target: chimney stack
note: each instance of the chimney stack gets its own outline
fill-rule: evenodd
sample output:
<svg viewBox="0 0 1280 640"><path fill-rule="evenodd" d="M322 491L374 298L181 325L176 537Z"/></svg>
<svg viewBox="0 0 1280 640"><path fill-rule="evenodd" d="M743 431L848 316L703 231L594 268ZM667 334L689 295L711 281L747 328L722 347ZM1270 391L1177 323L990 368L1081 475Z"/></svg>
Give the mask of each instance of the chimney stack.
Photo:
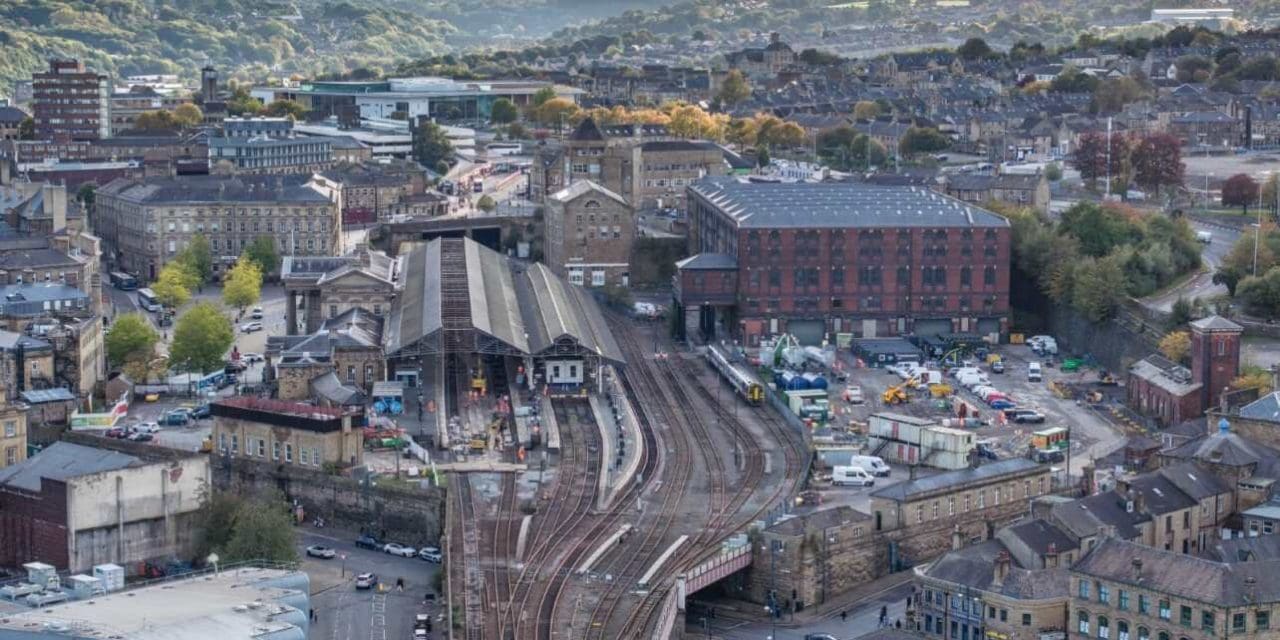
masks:
<svg viewBox="0 0 1280 640"><path fill-rule="evenodd" d="M1139 558L1135 557L1132 561L1133 579L1135 583L1140 583L1142 578L1143 561Z"/></svg>
<svg viewBox="0 0 1280 640"><path fill-rule="evenodd" d="M1044 564L1045 568L1057 568L1059 565L1059 559L1058 552L1056 548L1056 543L1049 543L1044 559Z"/></svg>
<svg viewBox="0 0 1280 640"><path fill-rule="evenodd" d="M1008 551L1000 551L995 558L993 578L993 585L998 587L1002 585L1010 570L1010 557Z"/></svg>

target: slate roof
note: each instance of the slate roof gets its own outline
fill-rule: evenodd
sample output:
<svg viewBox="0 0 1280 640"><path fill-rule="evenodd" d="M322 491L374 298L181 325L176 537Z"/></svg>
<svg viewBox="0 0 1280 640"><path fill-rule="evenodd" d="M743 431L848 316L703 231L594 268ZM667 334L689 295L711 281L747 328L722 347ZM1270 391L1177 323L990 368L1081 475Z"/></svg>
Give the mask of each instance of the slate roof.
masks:
<svg viewBox="0 0 1280 640"><path fill-rule="evenodd" d="M36 492L40 491L42 479L65 481L72 478L134 466L141 461L136 457L114 451L81 445L63 441L58 441L25 461L0 470L0 485Z"/></svg>
<svg viewBox="0 0 1280 640"><path fill-rule="evenodd" d="M1161 468L1157 473L1167 479L1189 497L1197 501L1214 496L1231 493L1233 489L1231 485L1216 475L1193 463L1185 462Z"/></svg>
<svg viewBox="0 0 1280 640"><path fill-rule="evenodd" d="M1143 510L1154 515L1163 515L1195 507L1199 504L1166 477L1158 473L1134 477L1129 483L1130 490L1142 498L1144 505Z"/></svg>
<svg viewBox="0 0 1280 640"><path fill-rule="evenodd" d="M359 389L344 385L335 373L331 371L312 380L310 384L312 391L318 396L334 404L344 406L361 405L366 401L364 395Z"/></svg>
<svg viewBox="0 0 1280 640"><path fill-rule="evenodd" d="M1023 175L1009 174L994 176L975 174L956 174L947 178L947 189L970 191L984 191L993 189L1016 190L1036 190L1040 184L1040 175Z"/></svg>
<svg viewBox="0 0 1280 640"><path fill-rule="evenodd" d="M1101 542L1072 568L1072 573L1103 579L1115 583L1137 585L1162 593L1222 607L1233 607L1280 602L1280 560L1228 564L1170 551L1161 550L1130 542L1108 538ZM1134 560L1141 561L1141 571L1135 576ZM1251 585L1246 582L1251 579L1255 582Z"/></svg>
<svg viewBox="0 0 1280 640"><path fill-rule="evenodd" d="M688 140L652 140L644 142L640 145L643 152L669 152L692 151L715 151L721 148L713 142Z"/></svg>
<svg viewBox="0 0 1280 640"><path fill-rule="evenodd" d="M1280 423L1280 391L1276 391L1262 397L1242 407L1238 412L1241 417L1258 420Z"/></svg>
<svg viewBox="0 0 1280 640"><path fill-rule="evenodd" d="M1232 432L1219 430L1216 434L1196 438L1161 454L1172 458L1191 459L1207 463L1234 466L1257 465L1254 476L1276 477L1277 465L1280 460L1280 452Z"/></svg>
<svg viewBox="0 0 1280 640"><path fill-rule="evenodd" d="M1158 387L1176 396L1185 396L1201 388L1201 384L1193 382L1189 370L1158 355L1152 354L1136 362L1130 366L1129 373Z"/></svg>
<svg viewBox="0 0 1280 640"><path fill-rule="evenodd" d="M1262 536L1235 538L1224 540L1215 538L1201 554L1207 559L1226 563L1245 562L1264 560L1280 560L1280 535L1263 535Z"/></svg>
<svg viewBox="0 0 1280 640"><path fill-rule="evenodd" d="M735 257L727 254L711 253L700 253L676 262L675 267L680 270L737 270L737 262Z"/></svg>
<svg viewBox="0 0 1280 640"><path fill-rule="evenodd" d="M119 178L100 188L99 192L114 195L128 202L153 204L221 202L264 202L310 204L330 204L329 198L311 183L311 175L262 176L240 175L232 177L212 175L191 175L185 176L150 178L139 180Z"/></svg>
<svg viewBox="0 0 1280 640"><path fill-rule="evenodd" d="M0 123L9 126L15 126L21 123L28 116L23 110L10 106L4 106L0 108Z"/></svg>
<svg viewBox="0 0 1280 640"><path fill-rule="evenodd" d="M1054 505L1051 510L1051 518L1078 539L1097 535L1101 526L1114 527L1117 536L1124 539L1133 539L1140 535L1139 525L1150 521L1150 516L1136 511L1130 512L1126 511L1126 498L1114 491L1110 491Z"/></svg>
<svg viewBox="0 0 1280 640"><path fill-rule="evenodd" d="M849 506L839 506L824 509L786 519L774 525L766 530L773 534L783 535L800 536L812 531L822 531L833 527L846 525L859 522L866 522L871 520L871 516L856 510Z"/></svg>
<svg viewBox="0 0 1280 640"><path fill-rule="evenodd" d="M696 182L690 189L733 218L743 228L790 228L829 227L857 228L896 227L961 227L997 228L1010 226L1008 220L996 214L927 189L912 187L883 186L853 182L798 183L760 182L732 177L709 177Z"/></svg>
<svg viewBox="0 0 1280 640"><path fill-rule="evenodd" d="M51 344L42 340L14 332L0 330L0 350L9 351L16 350L20 346L25 350L29 351L36 350L48 350L52 348Z"/></svg>
<svg viewBox="0 0 1280 640"><path fill-rule="evenodd" d="M584 195L592 193L611 199L623 205L628 206L626 200L614 192L591 180L579 180L547 197L559 203L568 203Z"/></svg>
<svg viewBox="0 0 1280 640"><path fill-rule="evenodd" d="M1047 469L1032 461L1024 458L1011 458L982 465L975 469L969 468L947 472L885 487L877 490L870 495L874 497L904 502L913 497L962 485L993 480L1007 476L1015 477Z"/></svg>
<svg viewBox="0 0 1280 640"><path fill-rule="evenodd" d="M1069 582L1069 572L1064 568L1044 569L1029 569L1019 566L1016 559L1011 554L1009 571L1000 585L995 584L994 568L997 555L1008 550L999 540L993 539L948 552L929 566L925 573L928 577L977 590L995 592L1012 598L1025 599L1042 599L1067 596Z"/></svg>
<svg viewBox="0 0 1280 640"><path fill-rule="evenodd" d="M1191 322L1190 325L1194 328L1209 331L1243 331L1243 327L1227 319L1217 315L1213 315L1202 319Z"/></svg>
<svg viewBox="0 0 1280 640"><path fill-rule="evenodd" d="M1064 553L1070 550L1078 548L1077 541L1056 525L1042 519L1037 518L1006 527L997 534L1002 538L1006 536L1017 539L1038 555L1049 554L1051 546L1055 553Z"/></svg>

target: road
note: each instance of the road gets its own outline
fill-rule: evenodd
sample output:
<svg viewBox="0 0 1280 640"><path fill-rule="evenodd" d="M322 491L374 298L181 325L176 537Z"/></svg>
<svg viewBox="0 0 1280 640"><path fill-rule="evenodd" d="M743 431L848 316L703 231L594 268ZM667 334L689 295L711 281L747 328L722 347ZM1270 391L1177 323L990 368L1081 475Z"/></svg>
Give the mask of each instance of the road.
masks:
<svg viewBox="0 0 1280 640"><path fill-rule="evenodd" d="M434 592L435 576L441 566L417 559L395 557L376 551L356 548L352 542L354 535L346 536L336 531L308 529L299 529L298 543L299 556L304 559L303 568L311 578L312 605L318 617L309 635L310 640L329 640L366 639L377 640L411 638L415 615L423 611L438 617L443 608L436 604L423 604L426 592ZM363 572L375 572L387 587L382 594L372 590L357 591L354 587L354 575ZM322 560L305 556L305 546L318 544L334 548L343 559ZM395 584L397 577L404 577L406 585L404 591L396 591ZM438 621L432 636L442 628Z"/></svg>
<svg viewBox="0 0 1280 640"><path fill-rule="evenodd" d="M1202 255L1204 269L1180 285L1156 295L1143 299L1142 303L1149 308L1167 312L1171 310L1172 306L1180 297L1189 300L1200 298L1209 298L1227 293L1226 287L1212 282L1213 274L1241 235L1239 231L1223 226L1206 224L1194 220L1191 225L1196 232L1208 232L1212 234L1212 241L1203 248Z"/></svg>
<svg viewBox="0 0 1280 640"><path fill-rule="evenodd" d="M800 627L777 628L775 640L803 640L806 634L822 633L829 634L841 640L856 638L878 629L879 610L882 606L886 608L888 621L905 619L906 600L911 594L912 584L907 582L861 600L857 606L849 609L847 620L841 620L838 612L826 619ZM773 638L773 626L767 622L749 622L725 619L720 615L714 620L705 620L700 613L689 617L686 637L697 638L701 635L719 639L749 639L754 640Z"/></svg>

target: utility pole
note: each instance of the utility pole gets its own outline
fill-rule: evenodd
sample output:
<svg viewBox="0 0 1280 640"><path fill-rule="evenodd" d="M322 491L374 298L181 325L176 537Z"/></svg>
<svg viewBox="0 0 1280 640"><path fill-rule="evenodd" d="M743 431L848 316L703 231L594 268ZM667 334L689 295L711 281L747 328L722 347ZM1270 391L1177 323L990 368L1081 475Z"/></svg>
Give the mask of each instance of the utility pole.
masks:
<svg viewBox="0 0 1280 640"><path fill-rule="evenodd" d="M1106 182L1104 188L1104 202L1106 199L1105 195L1110 195L1111 191L1111 163L1112 135L1112 117L1108 117L1107 122L1107 140L1106 163Z"/></svg>

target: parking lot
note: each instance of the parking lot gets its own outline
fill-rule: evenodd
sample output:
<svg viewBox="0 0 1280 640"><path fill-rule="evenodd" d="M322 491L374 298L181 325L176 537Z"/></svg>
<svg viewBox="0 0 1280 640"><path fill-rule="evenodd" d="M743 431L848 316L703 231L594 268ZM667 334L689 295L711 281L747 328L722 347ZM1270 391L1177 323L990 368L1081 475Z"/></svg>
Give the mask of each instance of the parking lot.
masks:
<svg viewBox="0 0 1280 640"><path fill-rule="evenodd" d="M1051 385L1055 381L1079 384L1092 384L1098 380L1099 371L1082 367L1076 372L1063 372L1047 360L1034 354L1026 345L999 345L993 350L1005 363L1005 373L993 373L985 362L979 365L994 387L1006 394L1021 408L1035 409L1046 417L1043 424L998 424L996 411L950 376L944 378L957 395L979 409L978 417L985 422L982 426L972 430L979 439L989 440L1000 458L1025 455L1033 431L1058 426L1069 428L1071 437L1071 471L1078 474L1093 458L1106 455L1122 444L1125 436L1095 410L1079 401L1060 397L1055 394ZM951 417L948 403L930 397L927 389L909 390L910 401L905 404L887 405L882 400L882 392L901 381L898 376L881 368L858 368L851 353L845 349L840 356L850 374L847 384L860 386L865 402L860 405L847 405L842 400L844 385L832 385L832 402L841 404L839 419L845 423L864 424L872 413L891 412L938 420ZM1041 382L1031 382L1027 376L1029 362L1043 362Z"/></svg>

